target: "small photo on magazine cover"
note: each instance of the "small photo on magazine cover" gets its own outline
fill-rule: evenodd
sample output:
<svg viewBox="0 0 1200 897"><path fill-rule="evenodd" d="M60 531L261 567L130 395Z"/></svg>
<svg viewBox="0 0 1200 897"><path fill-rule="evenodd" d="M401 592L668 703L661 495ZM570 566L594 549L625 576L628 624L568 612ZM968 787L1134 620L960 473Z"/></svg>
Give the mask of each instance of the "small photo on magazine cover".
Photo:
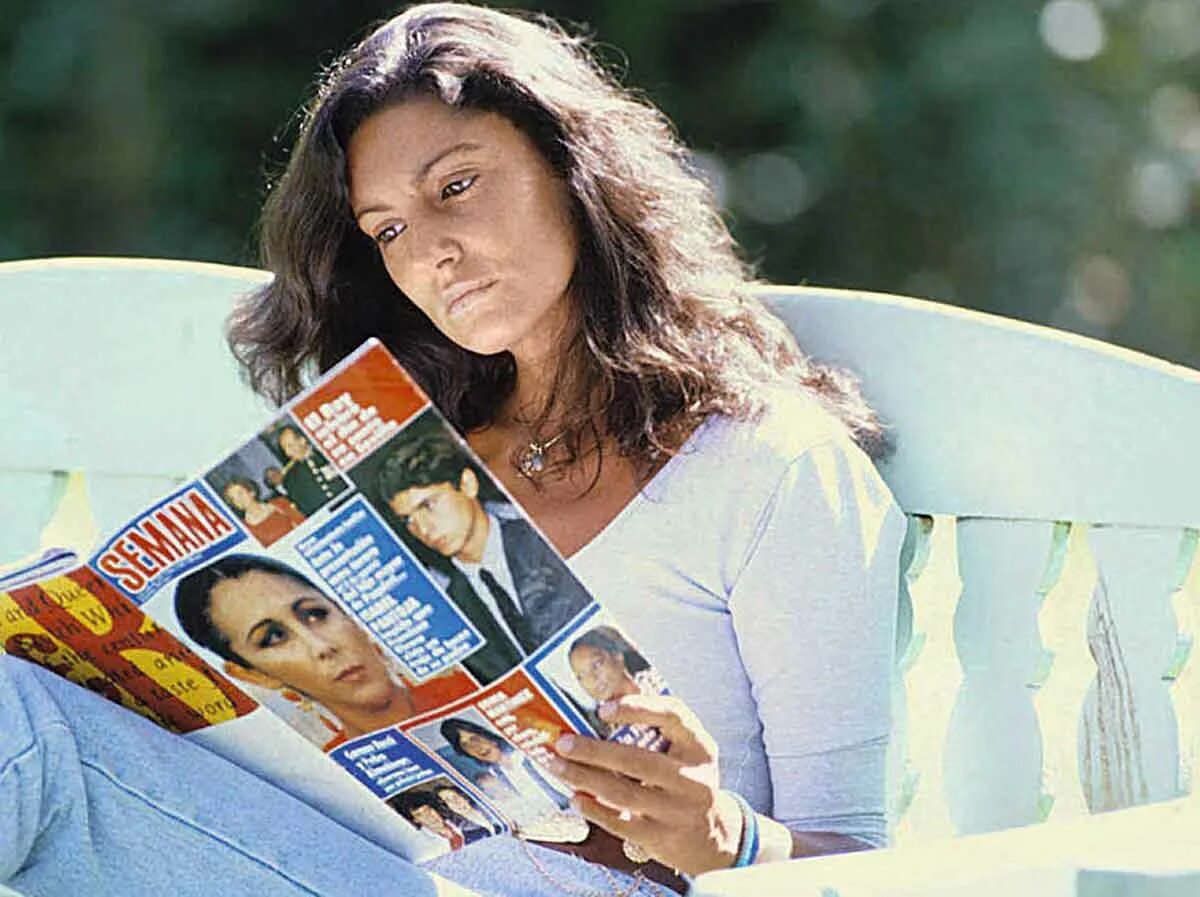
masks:
<svg viewBox="0 0 1200 897"><path fill-rule="evenodd" d="M664 695L670 693L662 678L630 640L603 612L592 616L564 636L535 666L534 676L547 680L577 708L600 737L655 749L665 749L657 729L641 726L614 726L599 718L598 709L601 704L632 695Z"/></svg>
<svg viewBox="0 0 1200 897"><path fill-rule="evenodd" d="M577 726L570 721L561 709L523 669L517 669L472 699L472 703L505 738L537 763L544 765L550 762L554 756L553 745L562 735L576 731Z"/></svg>
<svg viewBox="0 0 1200 897"><path fill-rule="evenodd" d="M337 469L317 447L301 427L289 416L277 421L260 434L259 438L270 450L272 461L261 471L261 478L273 490L287 499L306 517L311 516L347 489L348 485Z"/></svg>
<svg viewBox="0 0 1200 897"><path fill-rule="evenodd" d="M594 602L559 557L509 500L433 409L425 411L350 473L360 492L370 500L489 643L496 667L484 679L489 682L530 656Z"/></svg>
<svg viewBox="0 0 1200 897"><path fill-rule="evenodd" d="M302 524L307 516L285 492L283 484L283 465L266 440L256 437L204 475L205 481L237 517L241 524L262 547L268 547Z"/></svg>
<svg viewBox="0 0 1200 897"><path fill-rule="evenodd" d="M587 822L569 809L570 789L529 758L508 740L475 708L463 708L435 722L414 727L409 734L439 756L483 793L504 815L513 820L519 830L531 836L533 831L546 832L548 840L573 840L586 836Z"/></svg>
<svg viewBox="0 0 1200 897"><path fill-rule="evenodd" d="M432 711L475 690L475 683L458 665L418 685L407 680L392 657L350 612L318 585L299 564L257 554L229 553L183 576L153 616L177 626L191 644L308 738L328 751L348 740Z"/></svg>
<svg viewBox="0 0 1200 897"><path fill-rule="evenodd" d="M364 348L338 367L329 380L314 387L311 392L298 400L291 410L313 439L315 446L341 470L349 470L388 438L428 403L393 357L379 343Z"/></svg>
<svg viewBox="0 0 1200 897"><path fill-rule="evenodd" d="M387 804L421 831L443 840L453 851L490 835L502 833L506 828L502 821L489 811L482 802L467 793L466 789L446 776L439 777L409 789L388 799Z"/></svg>

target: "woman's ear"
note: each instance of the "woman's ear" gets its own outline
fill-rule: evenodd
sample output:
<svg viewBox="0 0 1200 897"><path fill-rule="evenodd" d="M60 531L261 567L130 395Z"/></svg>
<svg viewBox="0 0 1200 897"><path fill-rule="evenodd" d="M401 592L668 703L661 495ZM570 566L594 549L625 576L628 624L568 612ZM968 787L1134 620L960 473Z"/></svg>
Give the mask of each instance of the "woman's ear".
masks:
<svg viewBox="0 0 1200 897"><path fill-rule="evenodd" d="M231 660L226 660L223 666L224 672L231 678L270 690L278 690L284 687L284 683L280 680L269 675Z"/></svg>

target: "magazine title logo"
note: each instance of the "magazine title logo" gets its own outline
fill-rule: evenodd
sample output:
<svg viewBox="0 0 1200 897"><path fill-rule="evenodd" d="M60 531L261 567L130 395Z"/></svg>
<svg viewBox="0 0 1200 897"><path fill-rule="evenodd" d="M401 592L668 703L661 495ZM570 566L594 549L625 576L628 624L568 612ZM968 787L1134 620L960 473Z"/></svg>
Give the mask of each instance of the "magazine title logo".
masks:
<svg viewBox="0 0 1200 897"><path fill-rule="evenodd" d="M149 510L111 540L95 557L94 565L108 581L131 598L146 600L163 580L163 574L169 570L176 575L233 545L244 538L240 531L199 484L192 484Z"/></svg>

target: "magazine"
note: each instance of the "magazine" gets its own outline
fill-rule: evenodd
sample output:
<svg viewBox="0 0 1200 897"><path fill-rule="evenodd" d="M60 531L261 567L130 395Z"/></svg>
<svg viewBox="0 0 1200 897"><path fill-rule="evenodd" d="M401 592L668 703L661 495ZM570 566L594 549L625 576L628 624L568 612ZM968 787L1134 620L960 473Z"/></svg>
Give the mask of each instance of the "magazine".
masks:
<svg viewBox="0 0 1200 897"><path fill-rule="evenodd" d="M582 841L588 824L569 807L570 790L546 769L552 745L565 732L580 732L656 749L667 746L656 730L631 725L610 729L596 714L600 703L627 694L666 694L668 688L634 644L581 585L557 553L381 344L371 339L283 409L261 431L125 525L85 560L57 550L0 579L0 651L29 659L273 781L345 825L416 861L504 832L542 841Z"/></svg>

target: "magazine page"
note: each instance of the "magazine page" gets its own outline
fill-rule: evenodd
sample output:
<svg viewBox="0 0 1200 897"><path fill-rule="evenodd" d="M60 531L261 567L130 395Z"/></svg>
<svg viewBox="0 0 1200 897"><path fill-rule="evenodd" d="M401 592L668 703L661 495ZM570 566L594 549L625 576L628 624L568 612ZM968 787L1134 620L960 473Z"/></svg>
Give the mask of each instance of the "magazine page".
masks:
<svg viewBox="0 0 1200 897"><path fill-rule="evenodd" d="M60 572L64 572L78 566L79 560L75 552L68 549L55 548L46 550L31 560L6 568L0 576L0 592L48 578Z"/></svg>
<svg viewBox="0 0 1200 897"><path fill-rule="evenodd" d="M412 826L400 823L370 800L314 747L145 613L92 566L62 563L75 558L55 551L52 561L35 564L31 572L47 574L34 583L28 575L8 577L0 590L0 652L30 660L146 718L165 729L193 739L294 794L351 829L396 852L415 859L432 854Z"/></svg>
<svg viewBox="0 0 1200 897"><path fill-rule="evenodd" d="M399 821L384 838L417 859L506 830L537 840L582 841L588 824L568 806L569 789L547 771L550 747L564 731L582 732L661 749L659 733L631 726L609 731L596 714L600 702L631 693L666 693L666 687L645 658L584 589L559 556L379 343L371 340L282 410L266 427L106 541L86 566L67 577L91 597L67 599L43 582L36 587L45 624L64 644L75 631L65 618L92 601L126 622L95 634L95 647L69 647L121 688L109 696L222 752L324 808L330 802L368 827L380 827L381 814ZM323 776L310 775L308 759L322 753ZM341 778L338 800L323 793L330 778ZM90 670L67 674L77 681L98 679Z"/></svg>

